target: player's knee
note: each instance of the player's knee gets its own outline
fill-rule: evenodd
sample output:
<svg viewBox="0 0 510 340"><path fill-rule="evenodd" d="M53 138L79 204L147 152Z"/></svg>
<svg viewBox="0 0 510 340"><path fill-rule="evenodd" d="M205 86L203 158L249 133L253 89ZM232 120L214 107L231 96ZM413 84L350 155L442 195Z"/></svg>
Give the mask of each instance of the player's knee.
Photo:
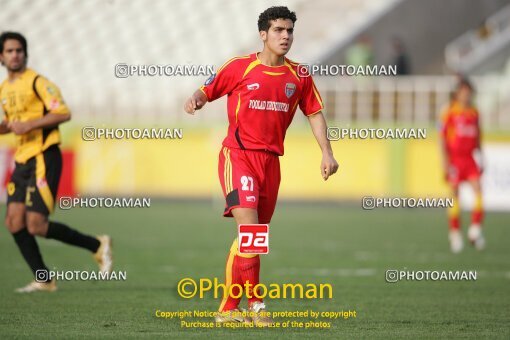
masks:
<svg viewBox="0 0 510 340"><path fill-rule="evenodd" d="M27 229L29 233L30 234L34 236L38 236L42 235L42 230L41 226L37 223L31 222L27 222Z"/></svg>
<svg viewBox="0 0 510 340"><path fill-rule="evenodd" d="M255 224L259 223L258 213L256 209L248 208L236 208L232 210L232 213L237 224Z"/></svg>
<svg viewBox="0 0 510 340"><path fill-rule="evenodd" d="M27 229L30 234L36 236L45 236L46 232L46 228L47 220L44 218L36 216L28 216L27 219Z"/></svg>
<svg viewBox="0 0 510 340"><path fill-rule="evenodd" d="M481 186L479 183L477 183L473 185L473 188L476 195L480 195L482 193Z"/></svg>
<svg viewBox="0 0 510 340"><path fill-rule="evenodd" d="M12 232L13 226L13 221L11 217L10 216L6 216L4 222L4 223L8 230Z"/></svg>
<svg viewBox="0 0 510 340"><path fill-rule="evenodd" d="M23 214L8 214L5 219L5 224L8 230L12 233L16 232L20 230L24 227L24 218Z"/></svg>

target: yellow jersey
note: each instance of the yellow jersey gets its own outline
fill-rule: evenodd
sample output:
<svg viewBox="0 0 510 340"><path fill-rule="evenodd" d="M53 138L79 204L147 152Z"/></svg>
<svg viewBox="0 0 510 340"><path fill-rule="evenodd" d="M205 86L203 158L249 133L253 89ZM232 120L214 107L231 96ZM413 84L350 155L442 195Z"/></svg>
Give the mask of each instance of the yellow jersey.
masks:
<svg viewBox="0 0 510 340"><path fill-rule="evenodd" d="M7 79L0 85L0 101L8 122L18 121L24 122L41 118L48 113L57 114L66 114L71 113L65 103L57 86L31 69L27 68L21 75L12 82ZM52 145L60 143L60 134L57 126L56 127L35 129L23 135L16 135L17 149L15 155L15 161L24 164L31 158L41 153Z"/></svg>

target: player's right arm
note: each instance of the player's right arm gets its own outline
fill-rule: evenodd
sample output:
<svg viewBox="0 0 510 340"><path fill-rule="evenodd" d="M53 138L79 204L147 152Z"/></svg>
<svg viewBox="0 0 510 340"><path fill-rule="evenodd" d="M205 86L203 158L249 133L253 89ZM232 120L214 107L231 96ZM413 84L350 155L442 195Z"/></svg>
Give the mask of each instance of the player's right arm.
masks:
<svg viewBox="0 0 510 340"><path fill-rule="evenodd" d="M189 114L194 114L195 111L200 109L208 102L207 97L202 90L197 90L191 97L187 99L184 106L184 110Z"/></svg>
<svg viewBox="0 0 510 340"><path fill-rule="evenodd" d="M211 75L200 89L194 92L192 96L186 100L184 107L185 111L190 114L194 114L195 110L201 109L207 102L212 101L232 92L237 86L241 78L242 67L240 63L246 57L236 58L229 59L222 67L220 67L216 74Z"/></svg>
<svg viewBox="0 0 510 340"><path fill-rule="evenodd" d="M8 122L6 120L2 120L2 122L0 124L0 134L6 134L11 132L10 128L8 126Z"/></svg>

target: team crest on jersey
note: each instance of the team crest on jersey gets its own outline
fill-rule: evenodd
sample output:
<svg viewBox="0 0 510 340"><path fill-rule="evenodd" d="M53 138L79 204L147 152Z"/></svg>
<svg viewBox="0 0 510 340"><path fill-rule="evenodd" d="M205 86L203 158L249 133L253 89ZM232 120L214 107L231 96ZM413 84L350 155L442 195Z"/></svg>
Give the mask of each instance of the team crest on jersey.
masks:
<svg viewBox="0 0 510 340"><path fill-rule="evenodd" d="M13 182L9 182L7 188L8 195L11 196L14 194L16 188L14 183Z"/></svg>
<svg viewBox="0 0 510 340"><path fill-rule="evenodd" d="M295 93L296 85L293 83L287 83L285 87L285 93L287 98L293 97L291 96Z"/></svg>
<svg viewBox="0 0 510 340"><path fill-rule="evenodd" d="M214 80L216 76L215 72L214 74L213 74L205 81L204 86L210 85Z"/></svg>

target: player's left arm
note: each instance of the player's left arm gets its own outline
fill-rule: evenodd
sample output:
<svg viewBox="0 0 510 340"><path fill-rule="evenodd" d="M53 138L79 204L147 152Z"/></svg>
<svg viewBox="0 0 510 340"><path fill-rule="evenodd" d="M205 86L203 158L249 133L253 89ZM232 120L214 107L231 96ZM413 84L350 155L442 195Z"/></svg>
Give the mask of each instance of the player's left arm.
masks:
<svg viewBox="0 0 510 340"><path fill-rule="evenodd" d="M326 180L332 175L337 172L339 165L335 159L333 153L330 142L327 138L327 124L321 111L312 115L307 116L309 122L313 133L321 149L322 153L321 170L321 174L324 180Z"/></svg>
<svg viewBox="0 0 510 340"><path fill-rule="evenodd" d="M483 172L485 165L485 164L481 147L481 136L482 132L480 124L480 117L478 111L477 114L477 123L476 121L477 127L477 137L476 135L477 140L476 143L475 158L477 158L477 164L479 165L480 171L481 172Z"/></svg>
<svg viewBox="0 0 510 340"><path fill-rule="evenodd" d="M339 166L333 155L333 153L330 142L327 137L327 125L322 112L323 108L324 108L322 100L311 76L303 77L302 95L300 99L299 106L301 110L305 115L307 117L312 129L312 131L322 151L322 159L320 167L321 171L321 175L325 181L332 175L337 172Z"/></svg>
<svg viewBox="0 0 510 340"><path fill-rule="evenodd" d="M43 117L28 121L22 122L16 121L8 123L8 128L17 135L25 134L36 129L43 129L55 127L62 123L70 120L71 116L70 111L65 103L57 86L43 77L40 77L36 79L35 88L39 97L43 103L44 107L47 112Z"/></svg>
<svg viewBox="0 0 510 340"><path fill-rule="evenodd" d="M477 132L478 130L477 137L477 149L481 151L481 134L482 132L480 122L480 118L478 114L477 117Z"/></svg>
<svg viewBox="0 0 510 340"><path fill-rule="evenodd" d="M36 129L47 128L55 127L64 122L70 120L70 114L61 114L49 113L41 118L24 122L15 121L8 123L8 128L17 135L22 135Z"/></svg>
<svg viewBox="0 0 510 340"><path fill-rule="evenodd" d="M2 120L0 123L0 135L6 134L11 132L11 131L8 126L8 121L7 117L5 113L6 112L4 106L3 108L3 103L0 103L1 110L0 111L3 115ZM2 85L0 83L0 94L2 90Z"/></svg>

